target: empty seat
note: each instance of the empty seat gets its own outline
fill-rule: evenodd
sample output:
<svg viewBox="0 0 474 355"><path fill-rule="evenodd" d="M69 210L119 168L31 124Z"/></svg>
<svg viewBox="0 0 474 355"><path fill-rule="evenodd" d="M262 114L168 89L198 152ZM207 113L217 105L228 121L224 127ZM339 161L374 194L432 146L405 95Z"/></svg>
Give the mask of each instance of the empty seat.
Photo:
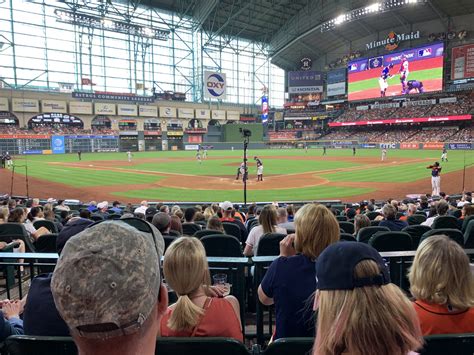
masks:
<svg viewBox="0 0 474 355"><path fill-rule="evenodd" d="M378 226L380 222L379 220L371 220L370 223L371 221L371 226Z"/></svg>
<svg viewBox="0 0 474 355"><path fill-rule="evenodd" d="M23 224L19 223L4 223L0 225L0 240L8 243L15 239L23 240L25 244L27 252L35 252L35 248L31 239Z"/></svg>
<svg viewBox="0 0 474 355"><path fill-rule="evenodd" d="M366 215L369 219L370 220L372 221L373 220L378 216L381 214L379 212L371 211L372 212L368 212Z"/></svg>
<svg viewBox="0 0 474 355"><path fill-rule="evenodd" d="M346 221L339 221L339 226L345 233L352 234L354 233L354 224Z"/></svg>
<svg viewBox="0 0 474 355"><path fill-rule="evenodd" d="M209 235L218 234L225 234L219 231L215 230L202 229L204 230L202 230L195 232L193 236L199 239L200 239L205 236Z"/></svg>
<svg viewBox="0 0 474 355"><path fill-rule="evenodd" d="M340 240L343 241L352 241L356 242L357 241L355 237L353 235L346 233L340 233Z"/></svg>
<svg viewBox="0 0 474 355"><path fill-rule="evenodd" d="M168 235L164 235L166 236L163 236L165 244L165 252L171 244L176 238L177 240L177 237L172 236Z"/></svg>
<svg viewBox="0 0 474 355"><path fill-rule="evenodd" d="M222 234L216 234L207 236L201 238L201 242L202 242L206 251L206 255L210 257L243 257L241 248L241 244L239 240L233 236Z"/></svg>
<svg viewBox="0 0 474 355"><path fill-rule="evenodd" d="M27 354L44 355L74 355L78 354L77 348L71 337L61 337L39 336L17 335L9 337L6 341L6 348L9 355L23 355Z"/></svg>
<svg viewBox="0 0 474 355"><path fill-rule="evenodd" d="M347 221L347 217L345 216L336 216L336 219L339 221Z"/></svg>
<svg viewBox="0 0 474 355"><path fill-rule="evenodd" d="M390 231L388 227L381 226L372 226L368 227L365 227L360 229L357 234L357 241L365 243L368 243L369 240L375 233L380 232L386 232Z"/></svg>
<svg viewBox="0 0 474 355"><path fill-rule="evenodd" d="M186 235L191 236L198 231L202 229L200 225L193 223L183 223L182 226L183 230L183 234Z"/></svg>
<svg viewBox="0 0 474 355"><path fill-rule="evenodd" d="M41 236L36 240L34 244L35 246L36 252L41 253L55 253L57 252L56 245L57 234L46 234Z"/></svg>
<svg viewBox="0 0 474 355"><path fill-rule="evenodd" d="M445 235L449 237L455 241L464 248L464 237L461 231L457 229L434 229L425 233L424 233L420 240L420 243L422 243L424 239L431 237L429 236L438 235Z"/></svg>
<svg viewBox="0 0 474 355"><path fill-rule="evenodd" d="M214 355L250 355L250 354L245 345L234 339L226 338L196 337L192 337L188 338L184 337L168 337L170 338L163 337L157 338L155 354L160 355L195 355L199 354Z"/></svg>
<svg viewBox="0 0 474 355"><path fill-rule="evenodd" d="M407 223L410 225L418 225L424 222L427 218L425 214L421 214L415 213L417 214L412 215L407 218Z"/></svg>
<svg viewBox="0 0 474 355"><path fill-rule="evenodd" d="M432 229L447 229L445 228L452 229L458 229L458 219L452 216L440 216L434 219L432 226L431 225Z"/></svg>
<svg viewBox="0 0 474 355"><path fill-rule="evenodd" d="M431 227L422 225L408 225L410 226L404 228L402 231L408 233L412 238L412 242L414 250L418 247L420 240L423 234L431 230Z"/></svg>
<svg viewBox="0 0 474 355"><path fill-rule="evenodd" d="M379 232L372 236L369 241L368 244L375 248L378 252L401 251L413 250L411 236L405 232L400 232L390 231L388 232Z"/></svg>
<svg viewBox="0 0 474 355"><path fill-rule="evenodd" d="M280 254L280 249L279 245L281 240L283 240L286 236L286 234L276 233L266 233L260 238L255 255L258 256L274 256Z"/></svg>
<svg viewBox="0 0 474 355"><path fill-rule="evenodd" d="M474 215L468 215L470 216L466 216L463 221L462 226L462 232L466 232L465 231L468 225L471 220L474 220Z"/></svg>

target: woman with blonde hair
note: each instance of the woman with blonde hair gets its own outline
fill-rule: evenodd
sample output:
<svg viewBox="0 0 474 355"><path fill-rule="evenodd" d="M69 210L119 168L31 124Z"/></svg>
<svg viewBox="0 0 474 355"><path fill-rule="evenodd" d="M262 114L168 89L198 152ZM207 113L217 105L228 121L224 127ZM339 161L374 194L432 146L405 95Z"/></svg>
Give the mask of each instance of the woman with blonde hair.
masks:
<svg viewBox="0 0 474 355"><path fill-rule="evenodd" d="M232 296L227 296L223 298L211 297L214 293L210 288L210 277L206 255L203 245L199 240L193 237L181 237L173 242L165 252L163 266L163 271L166 282L176 293L178 297L177 302L169 307L161 321L161 336L168 337L229 337L243 341L240 317L240 308L238 300Z"/></svg>
<svg viewBox="0 0 474 355"><path fill-rule="evenodd" d="M215 214L211 207L207 207L204 211L203 214L206 221L209 221L211 217L213 217Z"/></svg>
<svg viewBox="0 0 474 355"><path fill-rule="evenodd" d="M313 309L318 312L316 338L312 355L404 355L411 354L422 347L423 343L420 327L416 314L411 303L399 288L390 282L389 272L380 254L373 248L365 243L341 242L330 246L321 254L316 263L317 290Z"/></svg>
<svg viewBox="0 0 474 355"><path fill-rule="evenodd" d="M258 244L263 235L267 233L276 233L287 234L287 229L277 226L277 209L273 204L264 206L258 219L259 221L259 225L253 228L250 232L247 238L246 243L243 254L246 256L250 257L256 254L258 248Z"/></svg>
<svg viewBox="0 0 474 355"><path fill-rule="evenodd" d="M315 261L324 249L330 245L339 241L340 235L339 225L334 215L324 205L308 204L298 210L295 216L295 234L288 235L280 244L280 257L273 261L259 287L258 294L260 301L265 305L275 305L276 317L276 327L274 339L289 337L314 337L314 314L311 308L312 296L316 287L315 270Z"/></svg>
<svg viewBox="0 0 474 355"><path fill-rule="evenodd" d="M429 237L423 241L417 249L413 263L409 273L410 290L415 299L414 306L419 318L423 335L459 333L474 333L474 278L470 270L469 259L462 247L448 237L443 235Z"/></svg>

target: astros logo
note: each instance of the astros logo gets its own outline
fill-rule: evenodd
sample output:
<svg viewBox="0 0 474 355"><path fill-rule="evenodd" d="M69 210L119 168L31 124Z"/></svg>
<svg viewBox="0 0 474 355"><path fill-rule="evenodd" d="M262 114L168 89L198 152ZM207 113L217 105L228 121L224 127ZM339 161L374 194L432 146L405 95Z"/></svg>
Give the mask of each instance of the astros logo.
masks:
<svg viewBox="0 0 474 355"><path fill-rule="evenodd" d="M223 77L219 74L218 73L214 73L212 74L207 77L206 87L209 93L213 96L217 98L221 96L222 96L225 91L225 81Z"/></svg>
<svg viewBox="0 0 474 355"><path fill-rule="evenodd" d="M393 31L392 31L388 34L387 41L386 39L387 43L385 46L385 49L389 51L391 51L397 48L399 44L399 39L397 34Z"/></svg>

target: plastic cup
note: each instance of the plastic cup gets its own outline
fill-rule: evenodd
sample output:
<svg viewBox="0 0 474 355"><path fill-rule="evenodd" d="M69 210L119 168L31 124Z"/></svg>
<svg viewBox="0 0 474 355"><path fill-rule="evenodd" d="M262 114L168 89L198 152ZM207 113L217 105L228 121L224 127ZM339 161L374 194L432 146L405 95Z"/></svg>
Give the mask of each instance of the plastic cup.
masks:
<svg viewBox="0 0 474 355"><path fill-rule="evenodd" d="M216 285L222 285L227 283L227 274L216 274L212 276L213 280L213 284Z"/></svg>

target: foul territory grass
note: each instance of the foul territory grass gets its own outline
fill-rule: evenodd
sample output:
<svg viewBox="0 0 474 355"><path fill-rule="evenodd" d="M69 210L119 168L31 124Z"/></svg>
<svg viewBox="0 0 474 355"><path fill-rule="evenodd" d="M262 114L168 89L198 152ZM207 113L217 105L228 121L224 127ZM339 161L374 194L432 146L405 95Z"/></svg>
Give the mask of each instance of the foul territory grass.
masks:
<svg viewBox="0 0 474 355"><path fill-rule="evenodd" d="M218 190L195 190L175 188L152 188L144 190L131 190L124 192L124 186L136 184L151 184L162 179L159 172L198 175L196 179L203 179L199 175L233 177L242 158L241 144L235 143L235 151L219 151L209 150L209 157L214 159L204 160L200 166L195 159L195 151L165 152L144 152L134 153L134 161L128 166L126 153L83 153L81 162L87 164L87 169L61 165L61 163L78 163L78 158L76 154L15 157L16 173L25 174L23 166L27 163L29 176L51 182L55 182L74 187L120 186L114 194L137 199L154 199L176 201L217 201L226 199L239 201L243 199L242 192L237 190L222 191ZM248 190L248 201L299 200L327 199L359 195L373 192L379 182L405 183L428 178L430 173L426 166L440 159L441 150L388 150L388 162L369 165L358 157L374 157L380 159L381 152L377 149L358 149L356 158L352 158L352 149L327 149L327 157L322 156L322 149L311 149L306 153L301 149L269 149L267 150L250 150L248 154L250 164L250 176L254 178L256 169L252 158L255 154L262 158L266 175L293 174L314 171L329 181L340 182L364 182L368 184L360 188L338 187L324 185L302 188L288 188L268 190ZM444 174L474 164L474 151L448 151L449 162L442 164ZM117 170L97 170L102 161L118 161ZM140 163L141 159L157 159L157 163L145 161ZM333 157L342 157L343 161L327 160ZM405 157L417 161L402 161ZM324 172L336 169L343 171Z"/></svg>

